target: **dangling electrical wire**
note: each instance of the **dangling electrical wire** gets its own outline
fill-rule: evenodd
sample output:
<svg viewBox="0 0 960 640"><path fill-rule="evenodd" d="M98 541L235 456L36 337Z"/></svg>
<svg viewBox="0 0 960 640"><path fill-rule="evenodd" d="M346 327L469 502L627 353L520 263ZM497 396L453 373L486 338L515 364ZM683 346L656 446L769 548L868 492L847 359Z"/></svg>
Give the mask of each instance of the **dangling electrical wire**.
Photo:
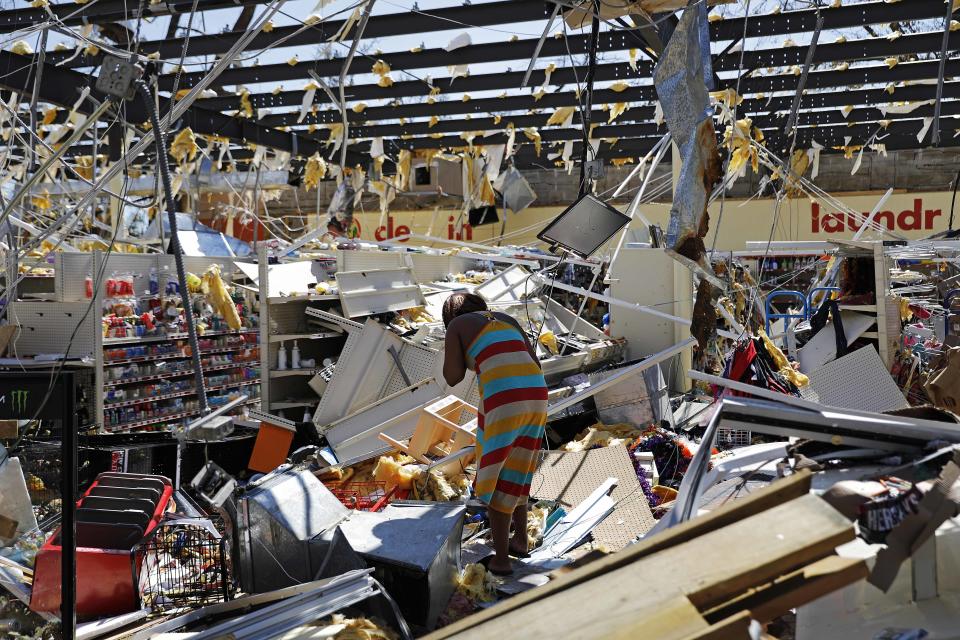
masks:
<svg viewBox="0 0 960 640"><path fill-rule="evenodd" d="M136 83L136 88L144 102L149 115L157 151L157 166L165 196L170 232L169 247L174 257L186 324L194 372L197 397L201 413L205 414L207 410L207 402L205 384L191 298L187 283L182 250L179 241L176 208L170 174L165 130L163 130L152 92L145 81L141 80ZM163 225L159 219L158 224Z"/></svg>

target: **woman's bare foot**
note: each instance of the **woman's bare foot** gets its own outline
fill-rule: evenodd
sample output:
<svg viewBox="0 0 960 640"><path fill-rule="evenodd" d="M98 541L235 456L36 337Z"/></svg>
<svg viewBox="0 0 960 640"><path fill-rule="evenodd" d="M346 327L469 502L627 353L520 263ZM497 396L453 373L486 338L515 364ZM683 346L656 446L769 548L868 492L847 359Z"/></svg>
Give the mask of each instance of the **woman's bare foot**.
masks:
<svg viewBox="0 0 960 640"><path fill-rule="evenodd" d="M511 554L520 557L526 557L528 554L528 543L526 534L524 533L520 535L514 534L511 539L509 545L509 550Z"/></svg>
<svg viewBox="0 0 960 640"><path fill-rule="evenodd" d="M512 574L513 570L512 561L508 558L502 559L498 556L489 557L489 561L485 563L487 569L495 575L504 576Z"/></svg>

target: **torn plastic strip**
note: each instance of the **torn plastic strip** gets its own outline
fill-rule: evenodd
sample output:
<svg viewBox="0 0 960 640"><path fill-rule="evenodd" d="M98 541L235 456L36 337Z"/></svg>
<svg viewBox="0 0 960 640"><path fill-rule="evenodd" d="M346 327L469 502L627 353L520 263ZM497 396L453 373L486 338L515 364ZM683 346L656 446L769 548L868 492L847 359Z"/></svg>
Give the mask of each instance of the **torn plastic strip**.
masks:
<svg viewBox="0 0 960 640"><path fill-rule="evenodd" d="M701 23L706 23L706 12L702 3L685 10L654 70L654 84L670 131L680 151L681 171L675 187L666 240L668 253L719 288L724 287L706 259L704 241L708 228L707 203L713 187L720 177L721 165L709 102L708 87L704 78L712 74L709 56L709 46L704 47Z"/></svg>

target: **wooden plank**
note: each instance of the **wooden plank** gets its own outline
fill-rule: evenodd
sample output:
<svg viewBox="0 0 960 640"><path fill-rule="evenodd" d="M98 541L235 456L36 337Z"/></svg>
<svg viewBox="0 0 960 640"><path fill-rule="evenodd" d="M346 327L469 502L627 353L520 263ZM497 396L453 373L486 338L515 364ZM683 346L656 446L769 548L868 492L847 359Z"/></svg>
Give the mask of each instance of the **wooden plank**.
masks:
<svg viewBox="0 0 960 640"><path fill-rule="evenodd" d="M749 611L741 611L735 615L710 625L707 629L688 636L683 640L731 640L737 638L749 638L748 634L750 623L752 618Z"/></svg>
<svg viewBox="0 0 960 640"><path fill-rule="evenodd" d="M711 513L690 520L642 541L606 558L599 560L552 581L547 585L525 592L489 608L485 609L425 636L428 640L439 640L450 637L469 628L568 589L591 579L627 565L652 554L698 537L764 511L774 506L806 494L810 491L811 476L809 471L804 471L779 480L747 497L733 501Z"/></svg>
<svg viewBox="0 0 960 640"><path fill-rule="evenodd" d="M812 564L780 577L771 584L746 592L741 596L702 614L709 620L722 619L739 611L748 610L753 618L762 623L768 622L791 610L808 603L830 593L867 577L869 569L865 561L860 559L829 556Z"/></svg>
<svg viewBox="0 0 960 640"><path fill-rule="evenodd" d="M831 554L836 546L853 539L855 533L851 523L821 499L812 495L803 495L795 499L599 576L578 585L503 614L454 635L465 640L498 637L574 637L584 640L623 637L681 638L690 634L661 635L651 634L646 624L651 613L672 606L678 597L686 596L697 609L705 609L730 600L743 592Z"/></svg>
<svg viewBox="0 0 960 640"><path fill-rule="evenodd" d="M597 623L588 635L577 632L557 635L525 635L505 636L512 638L580 638L591 637L615 640L636 640L642 638L648 638L660 640L679 640L685 637L695 637L709 630L709 625L687 598L677 593L676 597L649 607L643 607L615 622L610 620L602 620Z"/></svg>

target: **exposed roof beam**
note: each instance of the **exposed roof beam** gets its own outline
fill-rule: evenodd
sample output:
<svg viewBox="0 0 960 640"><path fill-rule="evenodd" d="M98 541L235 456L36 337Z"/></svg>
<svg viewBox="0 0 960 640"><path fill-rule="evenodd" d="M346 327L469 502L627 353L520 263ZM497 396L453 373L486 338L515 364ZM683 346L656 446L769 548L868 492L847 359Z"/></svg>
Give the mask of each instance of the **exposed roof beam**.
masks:
<svg viewBox="0 0 960 640"><path fill-rule="evenodd" d="M248 142L297 154L310 155L321 148L316 139L297 132L284 132L264 126L256 121L227 116L222 113L193 105L175 127L190 126L195 133L222 136L241 142ZM67 107L74 103L83 87L92 84L92 78L80 73L45 63L39 95L43 101ZM35 77L31 68L34 64L32 58L0 50L0 86L20 92L32 88ZM129 123L141 123L149 119L146 110L140 99L124 103L124 115ZM81 103L80 111L86 113L92 111L91 104ZM169 108L169 101L162 99L160 107L163 113ZM90 95L100 100L106 98L94 89Z"/></svg>
<svg viewBox="0 0 960 640"><path fill-rule="evenodd" d="M900 63L892 69L882 65L852 68L844 71L834 70L810 72L807 82L807 88L848 87L867 84L883 84L900 81L936 78L938 73L938 61ZM449 77L435 80L433 85L454 94L505 89L517 86L522 79L524 71L506 73L493 73L455 79L451 86ZM430 91L425 83L418 81L404 81L387 88L380 87L375 84L353 86L348 89L350 102L407 97L426 97ZM748 78L741 81L740 88L743 95L795 90L799 76L790 73ZM255 110L299 106L303 99L304 91L250 94L250 101ZM624 80L641 76L638 71L633 71L627 63L615 63L596 67L596 81ZM203 100L204 107L225 111L240 109L239 96L224 96ZM552 73L550 85L561 86L575 83L576 70L563 66ZM652 84L633 88L631 94L634 100L652 101L656 99L655 88ZM947 77L960 75L960 59L947 62ZM542 84L545 79L544 70L537 70L531 75L533 87ZM330 101L325 94L317 91L314 101L321 104ZM735 88L736 80L724 80L720 88ZM625 95L614 101L627 101Z"/></svg>
<svg viewBox="0 0 960 640"><path fill-rule="evenodd" d="M367 74L371 72L372 59L382 59L392 67L394 79L403 76L402 70L447 67L453 59L458 64L467 64L528 59L533 55L538 39L528 39L509 42L477 44L459 48L453 55L441 47L425 50L415 53L407 51L357 57L351 66L351 73ZM311 71L323 77L338 77L345 59L338 57L325 60L302 60L294 65L285 63L229 69L221 74L222 84L228 85L283 81L308 78ZM545 42L539 58L566 56L569 50L572 55L586 53L588 37L573 35L566 41L550 38ZM628 34L622 31L601 33L598 52L621 51L636 47L638 43ZM204 72L181 74L181 86L191 86L202 79ZM170 89L174 74L166 74L161 79L161 88Z"/></svg>
<svg viewBox="0 0 960 640"><path fill-rule="evenodd" d="M52 4L45 8L25 7L0 11L0 33L6 33L31 26L49 22L48 10L67 26L78 26L88 23L96 23L114 22L189 12L193 5L193 0L164 0L158 3L146 2L135 2L128 0L101 0L87 4L66 3ZM246 5L266 4L266 0L198 0L198 11L202 11Z"/></svg>
<svg viewBox="0 0 960 640"><path fill-rule="evenodd" d="M363 34L364 40L395 35L425 33L476 26L491 26L511 22L524 22L548 18L547 3L540 0L503 0L495 3L482 3L422 11L418 13L409 12L372 15ZM275 27L271 32L258 34L247 48L253 50L264 48L285 37L284 47L311 46L327 41L343 27L345 20L325 20L301 31L302 25ZM189 55L194 56L222 54L227 51L243 32L231 31L225 33L190 37ZM143 42L139 50L144 54L158 52L163 59L178 57L183 47L183 37L172 40ZM99 55L93 57L81 56L68 64L73 67L97 64ZM57 52L47 52L50 59L58 63L71 55Z"/></svg>
<svg viewBox="0 0 960 640"><path fill-rule="evenodd" d="M942 43L942 32L933 32L903 36L892 41L884 37L860 39L846 42L819 45L814 56L814 64L872 59L939 51ZM273 83L308 78L311 71L325 78L338 76L344 60L338 57L327 60L302 60L293 65L284 63L229 69L222 72L220 85L243 85L269 82ZM456 61L459 65L529 59L534 52L539 39L528 39L512 42L490 43L467 46L456 50ZM414 53L408 51L379 54L376 58L384 60L392 67L395 78L404 76L403 71L408 70L445 67L451 62L451 54L441 47ZM807 46L795 46L754 50L744 53L745 68L787 66L804 63ZM588 36L572 35L566 41L553 38L546 40L539 55L540 59L587 53ZM636 40L624 31L608 31L601 34L597 47L600 52L624 51L638 46ZM714 71L728 71L739 69L740 52L718 55L714 59ZM201 80L205 72L191 72L180 75L180 87L189 87ZM351 70L355 73L370 73L372 55L362 59L356 59ZM653 64L643 61L637 63L639 76L652 76ZM170 90L176 73L161 76L160 85L163 90ZM960 31L951 35L951 47L960 50Z"/></svg>
<svg viewBox="0 0 960 640"><path fill-rule="evenodd" d="M546 19L550 13L550 3L538 0L508 0L424 11L420 13L407 12L372 16L364 33L364 38L378 38L393 35L413 34L455 29L467 26L488 26ZM893 3L874 1L822 10L824 14L824 29L837 29L882 23L916 20L942 17L943 3L939 0L911 0ZM816 11L810 8L760 16L751 15L747 27L748 37L783 35L812 30L816 19ZM283 46L313 45L327 40L343 26L343 20L329 20L297 34L300 26L278 27L269 33L261 33L251 42L250 49L264 48L282 38L290 37ZM228 33L191 37L188 53L193 56L222 54L229 48L242 33L234 31ZM728 18L710 24L711 41L724 41L743 37L744 18ZM183 47L183 38L146 42L141 45L141 53L147 54L157 52L165 59L177 58ZM67 64L73 67L89 66L98 62L99 55L92 57L81 55ZM48 51L47 56L52 62L61 62L70 57L72 53ZM96 6L108 0L100 0Z"/></svg>

